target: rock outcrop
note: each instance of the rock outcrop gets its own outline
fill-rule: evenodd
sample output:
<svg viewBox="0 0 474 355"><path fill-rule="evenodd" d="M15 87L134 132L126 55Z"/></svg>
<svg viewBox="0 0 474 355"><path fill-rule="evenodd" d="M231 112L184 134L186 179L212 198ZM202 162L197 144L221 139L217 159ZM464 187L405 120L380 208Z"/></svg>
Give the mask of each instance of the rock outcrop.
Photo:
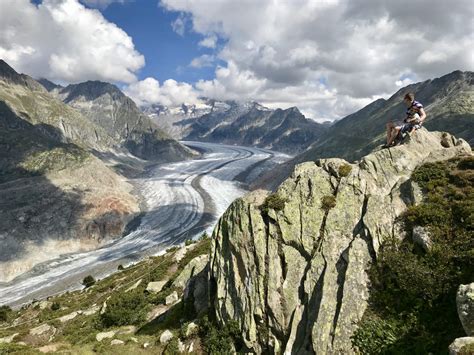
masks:
<svg viewBox="0 0 474 355"><path fill-rule="evenodd" d="M260 190L235 201L223 215L214 231L210 265L210 296L218 321L236 320L240 325L244 342L249 351L283 353L352 353L351 338L367 306L369 287L368 269L375 259L382 243L389 238L401 238L405 235L395 221L413 200L410 184L410 177L415 168L423 163L447 159L461 154L472 154L469 145L464 141L439 132L430 133L423 129L417 132L407 144L398 147L376 151L366 156L358 164L350 164L341 159L325 159L297 165L292 175L280 185L272 197ZM445 136L451 142L447 147L440 144Z"/></svg>
<svg viewBox="0 0 474 355"><path fill-rule="evenodd" d="M474 282L466 285L460 285L457 294L456 299L458 314L462 324L465 331L468 336L474 336Z"/></svg>

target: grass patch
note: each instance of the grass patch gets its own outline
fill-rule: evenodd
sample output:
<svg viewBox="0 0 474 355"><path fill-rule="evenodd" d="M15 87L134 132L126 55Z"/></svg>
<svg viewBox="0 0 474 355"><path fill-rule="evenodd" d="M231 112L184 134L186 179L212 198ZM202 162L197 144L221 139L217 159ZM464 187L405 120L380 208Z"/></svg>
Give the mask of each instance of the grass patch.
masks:
<svg viewBox="0 0 474 355"><path fill-rule="evenodd" d="M263 204L259 207L264 213L268 214L269 210L272 210L279 211L283 210L287 201L287 200L283 198L276 193L271 193L273 194L268 195L265 200Z"/></svg>
<svg viewBox="0 0 474 355"><path fill-rule="evenodd" d="M369 272L372 286L370 306L352 340L354 345L364 354L385 353L435 353L446 352L449 345L454 339L465 334L458 317L456 306L456 293L459 285L469 283L474 279L474 237L474 181L472 177L472 158L451 160L446 162L425 164L417 169L411 177L423 188L424 200L420 205L410 207L403 217L408 232L415 226L422 225L429 231L432 241L432 248L426 252L413 243L410 237L403 241L395 240L386 241L380 250L377 261Z"/></svg>
<svg viewBox="0 0 474 355"><path fill-rule="evenodd" d="M352 170L352 166L348 164L341 164L338 169L338 173L340 177L347 177L350 173Z"/></svg>
<svg viewBox="0 0 474 355"><path fill-rule="evenodd" d="M335 196L331 195L325 195L327 196L323 196L321 200L321 208L326 211L328 211L336 206L336 200Z"/></svg>

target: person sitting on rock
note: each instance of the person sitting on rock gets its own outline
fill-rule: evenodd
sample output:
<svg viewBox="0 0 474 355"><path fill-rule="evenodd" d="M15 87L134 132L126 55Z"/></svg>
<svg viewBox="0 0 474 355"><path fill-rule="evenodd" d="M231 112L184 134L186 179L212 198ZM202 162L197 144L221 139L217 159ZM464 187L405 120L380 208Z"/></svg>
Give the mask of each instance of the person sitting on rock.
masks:
<svg viewBox="0 0 474 355"><path fill-rule="evenodd" d="M407 105L406 116L401 125L395 126L393 122L389 122L387 125L387 147L393 145L395 139L399 133L407 133L411 135L415 130L420 128L427 116L421 103L415 100L415 95L412 93L407 93L404 97L403 102Z"/></svg>

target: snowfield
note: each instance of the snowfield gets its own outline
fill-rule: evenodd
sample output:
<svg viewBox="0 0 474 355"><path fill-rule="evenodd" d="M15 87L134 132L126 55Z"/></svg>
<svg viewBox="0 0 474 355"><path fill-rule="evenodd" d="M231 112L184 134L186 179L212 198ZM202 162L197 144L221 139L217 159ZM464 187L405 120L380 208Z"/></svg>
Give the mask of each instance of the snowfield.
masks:
<svg viewBox="0 0 474 355"><path fill-rule="evenodd" d="M254 177L265 168L288 159L286 155L262 149L194 142L182 142L187 145L204 152L202 159L159 165L150 169L141 178L131 181L136 187L143 199L146 206L144 214L135 230L124 237L113 241L99 249L87 252L64 255L58 258L38 265L32 270L7 283L0 283L0 303L16 306L31 301L70 290L82 288L81 281L87 275L102 278L114 272L120 264L125 266L136 262L147 256L159 254L171 246L178 245L191 238L197 238L205 231L210 234L218 219L233 200L245 194L245 185L234 180L238 176L241 181L247 177Z"/></svg>

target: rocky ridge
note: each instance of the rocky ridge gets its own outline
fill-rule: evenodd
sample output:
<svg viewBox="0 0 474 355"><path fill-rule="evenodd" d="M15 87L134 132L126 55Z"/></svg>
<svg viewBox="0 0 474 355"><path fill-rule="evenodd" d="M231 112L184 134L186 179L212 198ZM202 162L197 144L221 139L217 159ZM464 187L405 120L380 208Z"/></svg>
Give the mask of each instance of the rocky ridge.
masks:
<svg viewBox="0 0 474 355"><path fill-rule="evenodd" d="M109 83L97 81L89 81L82 83L69 85L65 87L54 87L50 84L46 84L50 89L52 94L68 105L76 109L92 122L105 130L118 146L122 147L134 155L142 159L165 162L182 160L193 156L193 152L173 139L160 129L145 115L139 110L135 103L114 85Z"/></svg>
<svg viewBox="0 0 474 355"><path fill-rule="evenodd" d="M366 308L369 295L369 282L367 270L376 258L381 244L392 237L401 238L404 234L396 220L416 198L410 177L416 167L426 162L445 160L458 155L472 155L471 148L466 142L447 133L422 131L417 132L407 144L393 148L376 151L362 158L360 162L351 164L341 159L322 159L297 165L292 175L281 184L273 195L260 190L234 202L220 220L214 232L210 263L210 293L217 318L222 324L235 319L241 327L246 348L257 353L268 351L278 353L353 353L351 338Z"/></svg>

